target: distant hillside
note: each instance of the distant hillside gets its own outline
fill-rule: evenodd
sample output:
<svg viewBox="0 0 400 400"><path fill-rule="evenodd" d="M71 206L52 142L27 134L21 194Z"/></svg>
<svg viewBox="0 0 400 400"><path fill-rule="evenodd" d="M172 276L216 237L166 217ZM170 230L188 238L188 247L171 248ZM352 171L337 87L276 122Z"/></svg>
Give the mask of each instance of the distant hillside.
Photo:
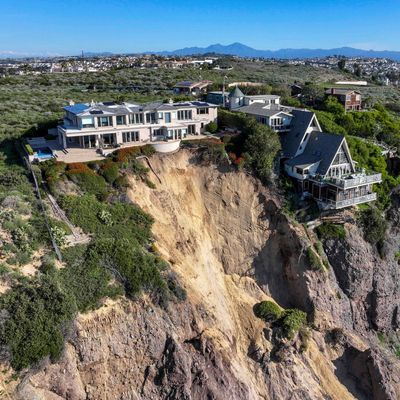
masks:
<svg viewBox="0 0 400 400"><path fill-rule="evenodd" d="M165 51L156 53L162 55L177 55L182 56L202 54L213 53L217 54L232 55L243 57L277 58L282 59L311 58L339 55L350 57L388 58L400 61L400 51L387 51L365 50L348 47L335 48L331 49L295 49L291 48L272 51L273 50L258 50L237 42L229 45L214 44L204 48L200 47L189 47L172 51Z"/></svg>

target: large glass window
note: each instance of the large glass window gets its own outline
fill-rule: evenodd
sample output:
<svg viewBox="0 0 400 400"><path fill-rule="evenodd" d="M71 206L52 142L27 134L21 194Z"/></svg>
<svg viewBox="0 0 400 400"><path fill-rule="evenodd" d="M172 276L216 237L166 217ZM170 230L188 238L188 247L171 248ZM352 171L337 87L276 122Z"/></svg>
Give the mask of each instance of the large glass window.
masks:
<svg viewBox="0 0 400 400"><path fill-rule="evenodd" d="M333 165L344 164L349 163L349 161L346 154L345 150L342 145L342 147L339 150L334 160Z"/></svg>
<svg viewBox="0 0 400 400"><path fill-rule="evenodd" d="M283 121L282 122L282 118L272 118L271 121L271 126L274 127L281 126Z"/></svg>
<svg viewBox="0 0 400 400"><path fill-rule="evenodd" d="M98 126L101 127L112 126L112 117L98 117Z"/></svg>
<svg viewBox="0 0 400 400"><path fill-rule="evenodd" d="M101 135L101 138L104 145L113 145L114 143L114 134L110 133L106 134Z"/></svg>
<svg viewBox="0 0 400 400"><path fill-rule="evenodd" d="M163 136L164 134L164 133L163 129L156 129L154 130L153 131L153 136Z"/></svg>
<svg viewBox="0 0 400 400"><path fill-rule="evenodd" d="M131 132L123 132L122 134L124 143L135 142L139 141L139 131L133 131Z"/></svg>
<svg viewBox="0 0 400 400"><path fill-rule="evenodd" d="M141 113L134 113L136 114L131 114L130 118L131 124L143 124L143 114Z"/></svg>
<svg viewBox="0 0 400 400"><path fill-rule="evenodd" d="M146 123L150 123L152 124L156 123L156 114L154 113L146 113Z"/></svg>
<svg viewBox="0 0 400 400"><path fill-rule="evenodd" d="M92 128L94 127L94 123L93 118L89 117L86 117L81 119L82 128Z"/></svg>
<svg viewBox="0 0 400 400"><path fill-rule="evenodd" d="M126 125L126 116L124 115L119 115L117 116L116 117L116 124L119 125Z"/></svg>
<svg viewBox="0 0 400 400"><path fill-rule="evenodd" d="M179 110L177 116L179 121L180 120L188 120L192 119L192 110Z"/></svg>
<svg viewBox="0 0 400 400"><path fill-rule="evenodd" d="M167 112L164 114L165 118L165 123L170 123L171 121L171 113L169 112Z"/></svg>
<svg viewBox="0 0 400 400"><path fill-rule="evenodd" d="M205 114L209 114L209 108L207 107L203 108L198 108L197 110L197 114L201 114L199 115Z"/></svg>

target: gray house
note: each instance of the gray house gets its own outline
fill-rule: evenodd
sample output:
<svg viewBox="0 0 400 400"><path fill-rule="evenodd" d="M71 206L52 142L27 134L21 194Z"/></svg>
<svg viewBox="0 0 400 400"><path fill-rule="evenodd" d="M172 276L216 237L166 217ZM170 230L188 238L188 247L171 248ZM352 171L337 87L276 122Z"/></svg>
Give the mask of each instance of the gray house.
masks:
<svg viewBox="0 0 400 400"><path fill-rule="evenodd" d="M282 152L282 157L285 173L297 180L299 188L303 195L313 197L322 209L339 209L376 200L376 194L373 190L373 184L382 182L381 173L368 173L363 169L358 168L353 160L345 136L322 132L315 113L304 110L292 110L293 117L291 128L288 132L281 134Z"/></svg>
<svg viewBox="0 0 400 400"><path fill-rule="evenodd" d="M235 111L239 111L256 118L258 122L263 123L279 133L282 147L281 162L286 173L297 181L299 190L306 197L313 197L321 209L338 209L375 200L377 195L373 191L373 184L381 182L381 174L375 173L368 173L364 170L358 168L353 160L345 136L323 132L315 114L311 111L282 106L277 104L254 103L250 105L238 107Z"/></svg>

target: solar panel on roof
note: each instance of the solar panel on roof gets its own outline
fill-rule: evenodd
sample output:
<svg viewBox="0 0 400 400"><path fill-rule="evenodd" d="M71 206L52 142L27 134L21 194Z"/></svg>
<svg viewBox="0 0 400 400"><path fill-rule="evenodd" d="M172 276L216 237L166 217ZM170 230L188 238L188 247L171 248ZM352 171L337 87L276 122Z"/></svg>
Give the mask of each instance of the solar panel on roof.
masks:
<svg viewBox="0 0 400 400"><path fill-rule="evenodd" d="M116 105L116 103L112 101L107 101L109 102L104 102L102 103L106 106L109 106Z"/></svg>
<svg viewBox="0 0 400 400"><path fill-rule="evenodd" d="M79 103L69 106L65 107L66 110L75 114L81 113L81 112L85 111L88 107L89 106L83 103Z"/></svg>
<svg viewBox="0 0 400 400"><path fill-rule="evenodd" d="M103 114L103 111L99 110L92 110L91 109L90 114Z"/></svg>

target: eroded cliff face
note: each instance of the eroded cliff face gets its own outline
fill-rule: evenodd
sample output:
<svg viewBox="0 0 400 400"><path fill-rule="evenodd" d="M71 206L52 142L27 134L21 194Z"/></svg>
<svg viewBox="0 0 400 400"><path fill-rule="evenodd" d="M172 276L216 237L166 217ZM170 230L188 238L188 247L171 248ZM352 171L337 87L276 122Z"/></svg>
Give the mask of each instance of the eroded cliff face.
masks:
<svg viewBox="0 0 400 400"><path fill-rule="evenodd" d="M302 225L292 225L280 211L280 200L275 191L261 186L257 180L245 174L201 164L195 153L185 150L169 156L155 156L151 162L157 176L152 176L157 189L150 189L142 181L132 178L129 198L155 217L154 232L157 247L177 275L188 296L184 303L170 303L166 311L154 305L145 297L136 302L121 300L107 305L94 313L78 317L63 358L56 364L47 364L28 374L18 389L18 397L25 399L321 399L400 399L400 370L396 362L376 350L369 332L372 326L393 327L395 305L388 305L398 294L398 287L390 281L389 291L385 293L386 277L378 268L376 256L356 231L347 242L324 244L333 267L326 274L310 270L304 252L311 242ZM264 323L253 315L252 307L255 303L271 297L283 307L298 307L308 312L313 328L307 350L302 351L298 342L278 349ZM327 338L332 328L342 328L341 337L333 343ZM279 349L279 362L275 355Z"/></svg>

